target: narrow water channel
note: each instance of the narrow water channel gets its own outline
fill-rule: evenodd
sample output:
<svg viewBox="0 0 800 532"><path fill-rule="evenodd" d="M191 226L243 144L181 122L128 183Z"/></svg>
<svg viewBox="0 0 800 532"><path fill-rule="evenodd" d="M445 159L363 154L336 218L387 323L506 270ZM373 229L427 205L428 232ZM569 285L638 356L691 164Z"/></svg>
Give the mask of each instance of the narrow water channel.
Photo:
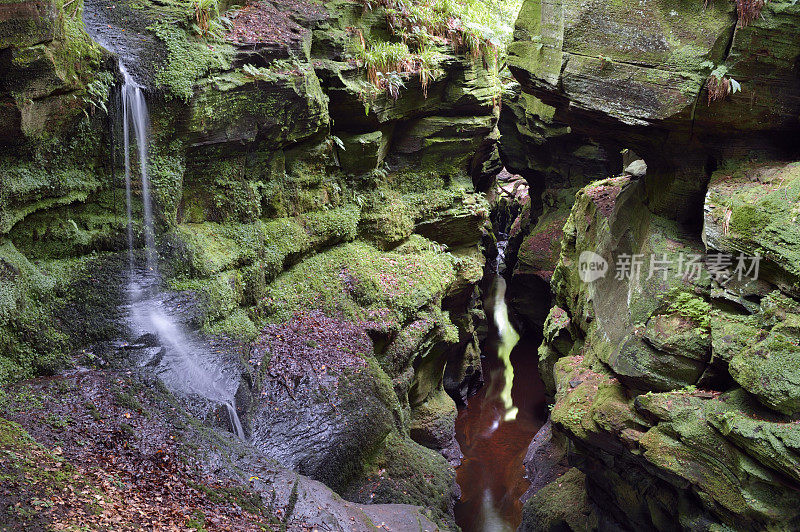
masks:
<svg viewBox="0 0 800 532"><path fill-rule="evenodd" d="M468 400L468 405L459 411L456 423L456 434L464 456L461 466L457 470L457 481L463 494L455 509L456 521L464 532L497 532L514 530L520 525L522 504L519 500L529 485L524 478L523 460L530 442L546 419L546 405L543 385L539 376L537 364L537 351L542 336L528 335L518 339L508 320L508 312L505 303L505 280L499 276L493 280L492 287L484 303L490 323L488 336L484 344L482 361L485 383L479 392Z"/></svg>

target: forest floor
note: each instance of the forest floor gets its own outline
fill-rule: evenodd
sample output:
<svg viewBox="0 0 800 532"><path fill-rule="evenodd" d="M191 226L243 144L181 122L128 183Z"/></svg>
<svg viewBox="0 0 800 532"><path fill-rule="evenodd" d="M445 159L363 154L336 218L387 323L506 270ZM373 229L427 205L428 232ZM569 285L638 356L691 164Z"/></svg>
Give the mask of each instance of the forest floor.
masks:
<svg viewBox="0 0 800 532"><path fill-rule="evenodd" d="M284 526L285 509L264 504L261 497L245 490L232 481L226 482L204 476L197 465L185 457L192 455L179 440L173 417L179 406L165 409L154 400L152 393L127 374L80 369L62 376L43 378L18 384L0 392L0 530L237 530L279 530Z"/></svg>

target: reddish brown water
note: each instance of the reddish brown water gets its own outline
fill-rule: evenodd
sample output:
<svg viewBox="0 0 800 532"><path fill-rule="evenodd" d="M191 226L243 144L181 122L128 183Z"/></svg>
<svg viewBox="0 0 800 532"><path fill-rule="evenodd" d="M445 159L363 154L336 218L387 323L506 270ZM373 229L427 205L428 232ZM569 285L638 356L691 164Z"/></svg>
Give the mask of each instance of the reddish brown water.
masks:
<svg viewBox="0 0 800 532"><path fill-rule="evenodd" d="M524 478L523 459L530 441L546 419L544 388L537 369L537 350L542 337L523 337L513 349L510 359L514 371L511 397L518 412L514 420L504 420L506 410L501 395L505 382L503 361L498 357L499 338L496 326L492 323L489 335L483 347L483 367L485 383L479 392L469 399L468 406L460 410L456 422L456 434L464 456L462 464L457 470L457 481L463 494L455 509L456 522L466 532L497 532L516 529L521 521L521 497L529 484ZM487 315L491 316L494 309L487 308Z"/></svg>

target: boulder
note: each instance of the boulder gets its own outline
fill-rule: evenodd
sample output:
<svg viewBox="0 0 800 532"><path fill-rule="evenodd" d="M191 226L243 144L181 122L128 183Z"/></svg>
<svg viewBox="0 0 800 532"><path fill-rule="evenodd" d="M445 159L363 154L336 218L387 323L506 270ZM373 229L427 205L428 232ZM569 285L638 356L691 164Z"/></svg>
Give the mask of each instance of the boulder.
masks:
<svg viewBox="0 0 800 532"><path fill-rule="evenodd" d="M704 240L708 248L731 255L730 276L738 279L739 273L735 272L739 256L748 257L759 255L758 272L754 271L744 277L755 276L796 297L800 297L800 214L796 204L800 196L800 163L784 164L744 164L735 168L733 172L719 171L712 176L704 208ZM749 260L742 265L746 268L741 274L747 274L753 262Z"/></svg>
<svg viewBox="0 0 800 532"><path fill-rule="evenodd" d="M570 470L567 460L567 449L568 441L562 433L553 430L552 423L549 419L536 434L530 444L523 462L525 467L526 477L530 481L530 486L523 495L521 499L523 504L539 491Z"/></svg>
<svg viewBox="0 0 800 532"><path fill-rule="evenodd" d="M586 476L576 468L571 468L563 475L546 485L528 500L523 507L522 522L518 528L519 532L554 532L568 530L572 531L591 530L597 527L597 519L592 509L587 495L586 482Z"/></svg>
<svg viewBox="0 0 800 532"><path fill-rule="evenodd" d="M644 160L640 159L630 163L630 164L625 167L624 173L631 176L635 178L640 178L645 176L647 172L647 165Z"/></svg>

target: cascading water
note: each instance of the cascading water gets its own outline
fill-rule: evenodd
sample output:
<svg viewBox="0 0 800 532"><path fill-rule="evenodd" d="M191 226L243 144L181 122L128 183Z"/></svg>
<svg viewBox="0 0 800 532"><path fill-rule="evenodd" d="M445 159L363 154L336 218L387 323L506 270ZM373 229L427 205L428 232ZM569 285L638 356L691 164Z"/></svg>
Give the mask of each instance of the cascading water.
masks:
<svg viewBox="0 0 800 532"><path fill-rule="evenodd" d="M149 182L147 158L149 123L149 114L142 89L132 78L123 65L119 65L123 78L123 85L121 91L121 95L123 111L123 136L128 227L128 234L129 256L131 267L133 267L133 241L131 175L130 144L130 127L132 123L135 136L138 156L139 171L141 176L143 212L143 225L145 245L146 266L149 271L157 275L157 263L155 247L155 238Z"/></svg>
<svg viewBox="0 0 800 532"><path fill-rule="evenodd" d="M542 337L535 335L520 336L511 324L505 298L507 281L502 277L505 242L501 240L498 244L498 266L494 273L490 292L485 301L485 309L493 318L488 337L482 348L482 362L485 384L477 394L470 398L468 406L460 409L456 422L456 435L465 458L457 470L457 481L463 494L455 509L456 520L465 532L495 532L515 530L521 519L521 498L528 485L524 478L523 459L530 441L546 419L544 387L538 374L537 361L537 349Z"/></svg>
<svg viewBox="0 0 800 532"><path fill-rule="evenodd" d="M124 67L120 65L124 81L121 91L126 195L126 208L128 219L127 236L129 248L129 267L128 292L130 325L134 336L141 338L149 336L157 338L163 349L156 349L157 358L151 357L141 360L142 364L155 365L160 378L171 390L201 397L224 406L233 432L243 440L246 436L234 404L235 375L227 375L213 359L211 351L199 336L185 332L175 321L170 303L170 295L159 291L158 259L155 243L155 235L148 169L148 149L149 115L142 87L136 83ZM133 204L132 191L131 130L135 141L141 185L144 241L145 268L137 268L134 258Z"/></svg>

